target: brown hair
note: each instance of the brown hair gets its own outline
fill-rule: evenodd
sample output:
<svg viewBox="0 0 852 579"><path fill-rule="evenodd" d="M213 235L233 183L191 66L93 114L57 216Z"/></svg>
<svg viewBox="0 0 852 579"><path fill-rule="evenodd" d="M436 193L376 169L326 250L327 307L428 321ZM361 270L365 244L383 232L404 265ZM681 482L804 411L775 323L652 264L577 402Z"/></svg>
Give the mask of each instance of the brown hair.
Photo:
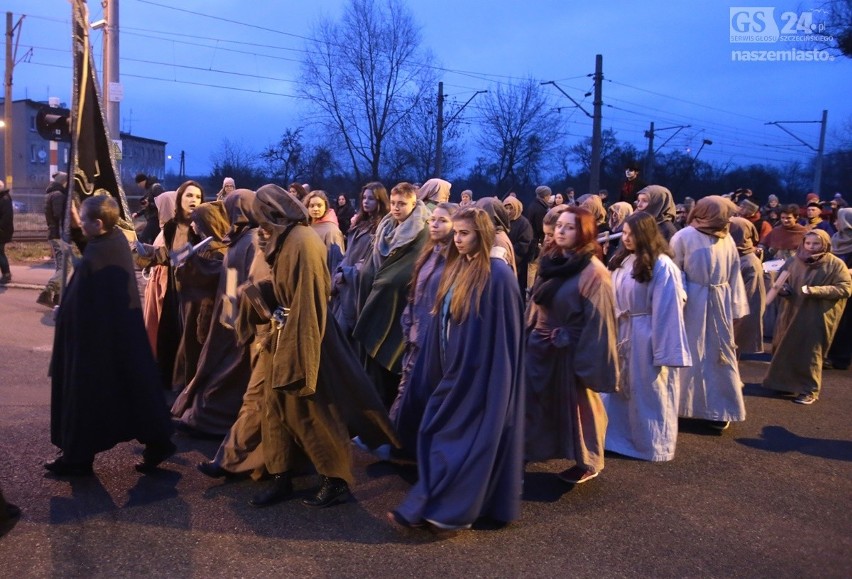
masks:
<svg viewBox="0 0 852 579"><path fill-rule="evenodd" d="M664 255L673 256L672 252L661 233L654 217L644 212L636 212L625 218L625 223L629 228L634 241L634 251L635 259L633 267L632 276L637 282L644 283L651 281L654 267L659 256ZM609 264L609 269L613 270L621 266L630 253L622 242Z"/></svg>
<svg viewBox="0 0 852 579"><path fill-rule="evenodd" d="M396 195L402 195L408 199L412 198L412 197L416 198L419 188L411 183L405 182L401 182L392 188L390 195L398 194Z"/></svg>
<svg viewBox="0 0 852 579"><path fill-rule="evenodd" d="M414 267L409 285L408 301L413 303L415 285L421 269L432 253L437 243L432 240L431 237L427 237L427 241L420 253ZM460 210L458 204L447 202L442 202L435 206L433 210L433 216L435 211L439 209L446 211L452 220L455 214ZM447 245L452 245L452 238L453 234L452 230L448 236L451 242Z"/></svg>
<svg viewBox="0 0 852 579"><path fill-rule="evenodd" d="M311 200L316 197L322 200L325 204L325 210L322 216L324 216L328 213L330 206L329 200L327 195L325 191L321 190L313 190L305 196L302 200L302 202L306 208L307 208ZM309 217L310 221L314 221L314 217Z"/></svg>
<svg viewBox="0 0 852 579"><path fill-rule="evenodd" d="M182 198L185 191L188 187L193 186L199 189L201 196L200 202L204 202L204 193L203 189L199 183L193 180L188 180L180 185L176 192L175 209L175 220L185 224L190 224L190 216L184 214L182 206Z"/></svg>
<svg viewBox="0 0 852 579"><path fill-rule="evenodd" d="M443 302L449 291L453 291L449 307L450 316L455 323L462 323L469 317L472 302L475 307L474 313L478 316L482 296L489 281L491 272L490 253L494 243L495 229L492 220L485 211L476 207L470 207L460 210L453 218L453 222L469 221L478 235L479 245L472 256L464 259L459 253L454 243L448 246L447 264L442 275L436 298L433 314L439 314Z"/></svg>
<svg viewBox="0 0 852 579"><path fill-rule="evenodd" d="M92 220L101 220L104 233L112 231L119 221L120 216L120 212L118 204L115 199L108 195L94 195L84 200L80 209L80 214L86 213Z"/></svg>
<svg viewBox="0 0 852 579"><path fill-rule="evenodd" d="M358 212L353 223L353 230L365 228L375 229L380 221L389 211L389 196L386 188L381 182L375 181L363 186L359 195L358 202ZM376 211L372 214L365 212L363 208L363 199L367 190L371 191L377 203Z"/></svg>

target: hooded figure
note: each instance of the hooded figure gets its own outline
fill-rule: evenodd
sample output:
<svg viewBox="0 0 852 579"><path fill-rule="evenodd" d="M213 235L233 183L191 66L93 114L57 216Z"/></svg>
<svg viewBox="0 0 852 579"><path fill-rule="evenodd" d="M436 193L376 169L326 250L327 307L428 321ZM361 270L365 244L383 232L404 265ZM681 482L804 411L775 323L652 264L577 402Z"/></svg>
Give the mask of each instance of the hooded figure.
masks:
<svg viewBox="0 0 852 579"><path fill-rule="evenodd" d="M303 454L307 456L320 476L321 486L315 495L302 501L309 506L324 507L346 501L350 494L348 486L354 482L351 470L350 437L356 433L371 446L397 442L381 402L335 321L328 313L330 278L325 262L326 248L318 236L307 224L307 210L292 194L275 185L265 185L258 190L253 206L261 229L258 233L265 257L272 269L272 279L259 288L265 310L271 312L271 335L263 345L267 352L264 376L266 396L262 428L263 448L266 468L273 477L272 485L251 500L253 506L264 507L293 497L292 472Z"/></svg>
<svg viewBox="0 0 852 579"><path fill-rule="evenodd" d="M188 257L184 263L175 268L175 277L183 323L183 330L175 361L173 384L182 390L192 382L197 370L202 348L207 338L211 323L216 293L219 284L226 247L224 240L230 227L223 203L216 201L209 203L203 203L194 209L190 217L193 231L202 240L208 237L214 238L207 247Z"/></svg>
<svg viewBox="0 0 852 579"><path fill-rule="evenodd" d="M513 245L509 237L510 226L509 215L504 205L496 197L485 197L476 201L475 206L485 211L492 220L495 227L495 238L491 256L503 259L512 269L517 276L516 256Z"/></svg>
<svg viewBox="0 0 852 579"><path fill-rule="evenodd" d="M450 194L452 183L438 178L434 178L426 181L420 188L417 194L418 199L422 201L430 211L440 203L449 202Z"/></svg>
<svg viewBox="0 0 852 579"><path fill-rule="evenodd" d="M734 241L728 233L729 220L737 208L730 200L717 196L708 196L699 200L689 216L687 226L676 233L671 241L675 264L683 271L687 296L684 319L693 367L681 369L681 393L679 407L679 416L711 421L710 426L723 430L729 426L729 421L745 421L745 407L742 392L742 383L737 366L733 321L748 314L748 302L740 270L740 260Z"/></svg>
<svg viewBox="0 0 852 579"><path fill-rule="evenodd" d="M832 366L837 369L848 369L852 361L852 307L846 307L843 314L828 356ZM843 207L838 210L836 222L837 232L831 237L831 251L848 266L852 268L852 208Z"/></svg>
<svg viewBox="0 0 852 579"><path fill-rule="evenodd" d="M782 269L790 274L779 295L782 299L773 345L773 357L762 386L774 390L798 394L794 402L811 405L820 395L823 359L827 354L839 324L843 310L852 290L852 281L847 265L831 253L831 244L828 233L814 228L805 235L796 255L787 260Z"/></svg>
<svg viewBox="0 0 852 579"><path fill-rule="evenodd" d="M743 317L734 321L735 338L738 354L763 352L763 316L765 309L766 294L763 269L761 261L756 254L756 250L759 239L759 235L755 226L751 221L743 217L732 217L730 221L730 233L737 247L740 258L740 269L749 305L749 313Z"/></svg>
<svg viewBox="0 0 852 579"><path fill-rule="evenodd" d="M241 188L229 194L224 200L224 209L229 218L230 227L222 242L227 246L219 278L206 335L199 336L202 346L195 375L180 394L172 407L172 414L178 419L179 429L215 436L226 436L236 419L251 375L251 355L248 344L238 345L234 324L237 288L247 280L255 252L256 222L252 207L255 193Z"/></svg>
<svg viewBox="0 0 852 579"><path fill-rule="evenodd" d="M674 224L676 216L676 205L674 202L672 194L668 188L657 185L650 185L640 190L637 194L637 205L636 209L648 213L654 217L657 223L661 233L666 240L670 241L677 230Z"/></svg>
<svg viewBox="0 0 852 579"><path fill-rule="evenodd" d="M515 255L517 270L517 275L522 296L525 297L528 284L528 266L533 254L533 241L534 235L532 227L529 221L523 214L523 205L517 197L509 196L504 200L503 204L507 212L510 221L509 238L512 244Z"/></svg>

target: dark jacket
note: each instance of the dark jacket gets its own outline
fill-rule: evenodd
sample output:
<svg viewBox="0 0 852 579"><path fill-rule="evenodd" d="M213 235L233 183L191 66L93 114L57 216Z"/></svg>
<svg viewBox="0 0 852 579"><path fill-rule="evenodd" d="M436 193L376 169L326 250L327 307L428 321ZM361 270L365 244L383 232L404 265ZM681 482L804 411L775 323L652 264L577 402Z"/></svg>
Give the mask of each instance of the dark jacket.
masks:
<svg viewBox="0 0 852 579"><path fill-rule="evenodd" d="M8 188L0 190L0 243L5 244L11 241L14 230L14 221L12 199Z"/></svg>
<svg viewBox="0 0 852 579"><path fill-rule="evenodd" d="M537 248L544 241L543 224L543 220L549 209L545 201L537 197L525 208L524 215L529 221L533 231L532 252L533 257L537 254Z"/></svg>
<svg viewBox="0 0 852 579"><path fill-rule="evenodd" d="M61 236L61 226L65 215L67 195L65 188L60 184L54 181L46 188L45 209L45 217L48 228L48 239L59 239Z"/></svg>

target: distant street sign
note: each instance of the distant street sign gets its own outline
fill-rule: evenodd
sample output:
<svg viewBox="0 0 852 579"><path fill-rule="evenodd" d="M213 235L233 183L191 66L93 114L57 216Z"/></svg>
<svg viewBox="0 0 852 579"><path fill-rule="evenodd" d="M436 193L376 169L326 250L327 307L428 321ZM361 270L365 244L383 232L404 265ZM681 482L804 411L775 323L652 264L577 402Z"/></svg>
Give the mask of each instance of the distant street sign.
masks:
<svg viewBox="0 0 852 579"><path fill-rule="evenodd" d="M123 99L123 85L120 83L109 82L109 102L121 102Z"/></svg>

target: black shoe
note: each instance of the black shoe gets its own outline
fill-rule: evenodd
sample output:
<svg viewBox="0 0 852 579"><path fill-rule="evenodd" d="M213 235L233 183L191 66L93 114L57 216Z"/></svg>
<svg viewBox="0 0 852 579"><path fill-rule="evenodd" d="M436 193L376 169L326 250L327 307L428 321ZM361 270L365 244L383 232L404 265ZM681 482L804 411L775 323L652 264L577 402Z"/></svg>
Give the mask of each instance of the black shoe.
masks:
<svg viewBox="0 0 852 579"><path fill-rule="evenodd" d="M21 516L21 509L17 506L10 503L6 503L6 520L10 521L17 519Z"/></svg>
<svg viewBox="0 0 852 579"><path fill-rule="evenodd" d="M203 474L212 478L222 478L231 475L231 473L218 465L213 461L203 461L197 464L197 469Z"/></svg>
<svg viewBox="0 0 852 579"><path fill-rule="evenodd" d="M307 506L318 508L323 508L345 502L350 498L351 494L347 483L342 479L322 476L323 481L317 494L313 497L303 499L302 503Z"/></svg>
<svg viewBox="0 0 852 579"><path fill-rule="evenodd" d="M44 464L44 468L54 475L61 476L90 476L94 474L91 463L74 463L66 462L61 456L50 462Z"/></svg>
<svg viewBox="0 0 852 579"><path fill-rule="evenodd" d="M273 480L267 490L253 497L249 502L251 506L259 508L273 505L292 498L294 494L292 479L289 473L281 473L273 476Z"/></svg>
<svg viewBox="0 0 852 579"><path fill-rule="evenodd" d="M0 276L0 285L5 285L11 282L12 278L11 273L7 273Z"/></svg>
<svg viewBox="0 0 852 579"><path fill-rule="evenodd" d="M144 473L150 473L156 470L159 465L178 451L176 445L169 440L165 443L151 444L146 445L143 455L143 460L135 465L135 469L139 472Z"/></svg>
<svg viewBox="0 0 852 579"><path fill-rule="evenodd" d="M42 290L37 298L36 302L41 305L52 308L54 304L51 292L47 290Z"/></svg>
<svg viewBox="0 0 852 579"><path fill-rule="evenodd" d="M730 425L730 421L716 421L710 420L707 425L712 429L716 430L720 432L724 431L728 429Z"/></svg>

